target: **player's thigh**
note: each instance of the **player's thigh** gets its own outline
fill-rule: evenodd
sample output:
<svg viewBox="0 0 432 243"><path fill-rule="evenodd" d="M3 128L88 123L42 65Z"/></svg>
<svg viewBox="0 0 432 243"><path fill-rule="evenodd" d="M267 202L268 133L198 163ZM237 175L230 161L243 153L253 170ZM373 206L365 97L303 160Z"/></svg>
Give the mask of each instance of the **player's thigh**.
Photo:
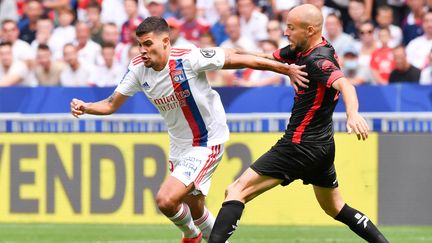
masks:
<svg viewBox="0 0 432 243"><path fill-rule="evenodd" d="M344 205L345 204L339 189L337 187L335 188L331 188L316 186L314 185L313 187L316 198L322 209L329 215L333 217L335 217L340 211Z"/></svg>
<svg viewBox="0 0 432 243"><path fill-rule="evenodd" d="M243 202L247 202L251 200L262 193L280 184L282 181L281 179L273 178L274 177L264 176L260 175L252 169L248 168L241 176L228 187L227 192L226 201L233 200L238 200Z"/></svg>

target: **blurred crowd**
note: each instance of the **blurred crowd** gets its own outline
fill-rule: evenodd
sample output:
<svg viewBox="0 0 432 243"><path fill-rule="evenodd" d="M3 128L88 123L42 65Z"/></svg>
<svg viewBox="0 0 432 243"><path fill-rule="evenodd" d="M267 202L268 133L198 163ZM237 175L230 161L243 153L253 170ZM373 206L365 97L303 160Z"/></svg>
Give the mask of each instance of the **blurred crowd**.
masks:
<svg viewBox="0 0 432 243"><path fill-rule="evenodd" d="M384 85L397 82L409 82L427 85L432 83L432 0L0 0L0 86L65 86L69 87L96 86L101 87L116 86L126 71L130 59L140 53L134 37L135 28L147 16L160 16L166 19L170 27L170 38L174 47L196 46L204 48L217 46L241 48L246 50L271 53L290 43L284 35L286 15L292 7L305 3L313 4L322 10L324 19L323 36L334 46L342 69L348 79L354 84ZM242 86L289 85L288 77L265 71L244 69L235 71L214 71L206 73L213 86Z"/></svg>

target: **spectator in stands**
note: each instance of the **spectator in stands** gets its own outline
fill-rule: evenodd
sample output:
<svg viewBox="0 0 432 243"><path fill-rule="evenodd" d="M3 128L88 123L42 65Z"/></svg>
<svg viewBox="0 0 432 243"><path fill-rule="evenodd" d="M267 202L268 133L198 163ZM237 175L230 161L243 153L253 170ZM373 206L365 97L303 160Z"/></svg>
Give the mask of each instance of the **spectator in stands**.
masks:
<svg viewBox="0 0 432 243"><path fill-rule="evenodd" d="M42 3L44 8L46 8L50 10L58 11L58 12L62 10L63 9L75 9L74 3L76 3L75 1L71 0L43 0Z"/></svg>
<svg viewBox="0 0 432 243"><path fill-rule="evenodd" d="M52 54L50 49L48 45L44 44L40 44L37 48L36 57L36 66L34 71L35 75L38 85L43 86L56 86L60 85L60 76L65 64L61 62L52 60Z"/></svg>
<svg viewBox="0 0 432 243"><path fill-rule="evenodd" d="M18 39L19 34L19 30L16 21L10 20L4 20L2 23L2 37L4 41L9 42L12 44L12 53L15 60L25 61L24 62L28 65L26 66L30 69L32 66L33 59L32 52L30 45L26 42L22 40Z"/></svg>
<svg viewBox="0 0 432 243"><path fill-rule="evenodd" d="M54 59L61 60L62 58L63 48L66 43L72 43L76 38L76 33L75 28L72 24L74 20L74 13L70 8L60 9L58 19L59 26L54 29L52 36L52 41L53 45L49 46L53 54Z"/></svg>
<svg viewBox="0 0 432 243"><path fill-rule="evenodd" d="M40 18L37 22L36 32L36 36L35 40L33 40L31 44L32 53L35 57L39 45L41 44L45 44L51 47L51 46L55 46L55 43L53 43L52 34L54 28L53 23L50 18Z"/></svg>
<svg viewBox="0 0 432 243"><path fill-rule="evenodd" d="M167 0L145 0L144 2L146 7L148 11L150 16L155 16L162 17L166 19L173 16L172 14L166 11L165 7L167 3Z"/></svg>
<svg viewBox="0 0 432 243"><path fill-rule="evenodd" d="M129 47L128 54L129 60L131 60L137 56L140 55L139 47L137 43L133 43L130 48ZM126 69L127 71L127 68Z"/></svg>
<svg viewBox="0 0 432 243"><path fill-rule="evenodd" d="M208 24L212 26L216 23L219 18L219 14L217 10L215 8L215 0L196 0L197 12L197 16L206 20Z"/></svg>
<svg viewBox="0 0 432 243"><path fill-rule="evenodd" d="M18 21L19 16L18 15L17 8L16 4L17 5L15 0L1 0L0 3L0 23L7 19ZM0 31L0 41L1 39L1 29Z"/></svg>
<svg viewBox="0 0 432 243"><path fill-rule="evenodd" d="M388 84L390 74L394 67L393 53L391 48L388 46L391 36L390 30L387 28L383 28L379 30L378 35L379 40L382 46L374 51L372 52L370 65L374 78L376 84L380 84L384 85Z"/></svg>
<svg viewBox="0 0 432 243"><path fill-rule="evenodd" d="M219 16L218 20L213 24L210 30L210 31L215 38L216 42L217 47L218 46L224 41L228 39L228 35L225 31L225 27L226 21L228 18L232 13L228 0L215 0L214 3L214 7L216 10Z"/></svg>
<svg viewBox="0 0 432 243"><path fill-rule="evenodd" d="M104 23L115 23L119 28L128 20L125 9L124 0L103 0L101 6L101 22Z"/></svg>
<svg viewBox="0 0 432 243"><path fill-rule="evenodd" d="M19 39L23 40L30 44L35 38L36 36L36 31L37 23L38 19L42 17L43 13L43 8L41 3L37 0L29 0L25 2L25 4L24 9L25 13L24 17L19 20L18 24L20 31Z"/></svg>
<svg viewBox="0 0 432 243"><path fill-rule="evenodd" d="M409 63L410 63L419 69L423 69L428 63L428 54L429 54L426 50L430 50L432 47L432 12L428 11L423 15L423 19L422 23L424 34L415 38L415 39L411 40L406 47L407 57Z"/></svg>
<svg viewBox="0 0 432 243"><path fill-rule="evenodd" d="M183 22L180 28L180 32L184 35L182 36L193 43L193 44L198 45L199 37L202 34L208 32L210 27L208 23L203 19L197 17L197 9L195 0L183 0L179 2L180 11L183 18Z"/></svg>
<svg viewBox="0 0 432 243"><path fill-rule="evenodd" d="M124 8L126 12L128 20L127 21L123 23L121 30L121 40L123 43L128 44L132 43L135 39L135 37L134 32L136 28L143 20L143 19L138 13L138 1L136 0L124 0Z"/></svg>
<svg viewBox="0 0 432 243"><path fill-rule="evenodd" d="M238 79L234 81L234 84L238 86L251 87L265 86L272 85L282 85L289 84L289 79L285 81L285 76L280 74L265 70L258 70L247 68L242 72L242 76ZM272 54L278 49L278 45L275 41L269 40L264 40L260 42L260 48L263 53L268 53Z"/></svg>
<svg viewBox="0 0 432 243"><path fill-rule="evenodd" d="M118 85L122 76L124 75L124 66L120 65L115 59L115 45L112 43L106 43L102 45L102 56L105 63L96 65L95 69L92 73L90 79L90 84L94 86L101 87L110 87Z"/></svg>
<svg viewBox="0 0 432 243"><path fill-rule="evenodd" d="M86 87L90 86L90 78L91 74L94 69L94 66L87 64L83 64L78 58L78 51L77 47L70 43L69 43L64 46L63 50L63 54L64 62L66 63L65 67L62 71L60 77L60 82L62 86L69 87Z"/></svg>
<svg viewBox="0 0 432 243"><path fill-rule="evenodd" d="M115 61L121 65L125 69L126 69L129 62L128 51L131 45L132 44L127 44L120 42L119 36L119 32L118 28L115 23L111 22L103 25L102 36L103 43L111 43L115 45Z"/></svg>
<svg viewBox="0 0 432 243"><path fill-rule="evenodd" d="M35 86L36 83L29 71L27 65L22 61L18 59L14 59L12 52L12 44L9 42L2 42L0 45L0 87L14 86L18 85L23 86Z"/></svg>
<svg viewBox="0 0 432 243"><path fill-rule="evenodd" d="M284 35L283 37L283 33L280 21L276 19L269 20L267 27L268 36L269 40L276 41L274 42L278 43L278 47L281 48L286 46L289 44L288 40Z"/></svg>
<svg viewBox="0 0 432 243"><path fill-rule="evenodd" d="M356 39L360 38L359 34L359 30L363 22L370 20L366 12L366 8L364 0L350 0L348 6L348 11L350 18L350 19L346 24L345 22L344 32L345 32L351 35Z"/></svg>
<svg viewBox="0 0 432 243"><path fill-rule="evenodd" d="M182 48L189 47L194 47L194 44L183 37L180 33L181 24L179 20L178 20L173 17L171 17L165 20L167 21L169 28L170 26L169 35L172 47L184 47Z"/></svg>
<svg viewBox="0 0 432 243"><path fill-rule="evenodd" d="M420 82L419 83L423 85L431 85L432 83L432 48L428 55L429 61L429 62L428 66L424 68L421 72L420 78Z"/></svg>
<svg viewBox="0 0 432 243"><path fill-rule="evenodd" d="M337 15L333 14L329 14L327 17L326 21L324 22L326 31L326 35L324 35L327 40L331 43L334 48L337 55L341 56L343 55L343 51L347 49L347 47L351 47L355 45L359 45L355 39L350 35L347 34L343 32L343 27L342 23L340 19Z"/></svg>
<svg viewBox="0 0 432 243"><path fill-rule="evenodd" d="M233 15L227 19L226 26L226 31L229 37L229 39L223 42L220 46L226 48L238 48L243 49L249 51L256 51L257 47L253 41L245 36L244 37L241 33L239 16Z"/></svg>
<svg viewBox="0 0 432 243"><path fill-rule="evenodd" d="M250 40L253 40L255 45L257 45L259 41L263 40L268 39L267 29L268 17L257 10L254 0L236 0L238 10L240 18L240 25L241 35Z"/></svg>
<svg viewBox="0 0 432 243"><path fill-rule="evenodd" d="M375 51L378 46L375 38L373 32L374 34L374 26L372 22L368 21L362 23L359 28L360 40L361 40L360 44L359 61L362 65L366 66L370 66L371 56L372 52Z"/></svg>
<svg viewBox="0 0 432 243"><path fill-rule="evenodd" d="M388 28L390 31L390 40L388 44L388 47L393 48L401 44L402 42L402 31L400 27L393 24L393 9L386 5L382 5L384 6L379 6L377 10L376 20L377 26L375 30L375 35L378 36L378 34L379 30Z"/></svg>
<svg viewBox="0 0 432 243"><path fill-rule="evenodd" d="M354 85L369 84L373 83L373 77L368 66L363 64L359 62L359 53L356 48L352 46L348 46L342 54L341 63L341 69L348 80Z"/></svg>
<svg viewBox="0 0 432 243"><path fill-rule="evenodd" d="M101 7L96 1L92 1L87 5L86 10L86 17L87 23L90 28L91 36L91 40L99 44L100 46L102 43L102 29L103 25L101 21Z"/></svg>
<svg viewBox="0 0 432 243"><path fill-rule="evenodd" d="M213 36L210 32L202 34L199 38L199 48L205 48L214 47L216 46L215 42L215 38Z"/></svg>
<svg viewBox="0 0 432 243"><path fill-rule="evenodd" d="M423 15L424 15L426 11L425 6L425 1L423 0L406 0L406 3L410 10L408 15L407 16L404 20L402 24L403 39L403 43L405 46L412 40L417 37L422 35L423 34L422 23Z"/></svg>
<svg viewBox="0 0 432 243"><path fill-rule="evenodd" d="M395 64L395 69L391 72L389 80L390 83L406 82L419 83L420 76L421 72L420 69L419 69L412 65L408 62L405 48L403 46L399 46L393 49L393 53Z"/></svg>
<svg viewBox="0 0 432 243"><path fill-rule="evenodd" d="M77 46L78 52L78 56L81 62L88 63L94 65L102 63L101 50L101 46L95 42L90 39L90 29L85 22L79 22L75 25L76 31L76 40L74 44Z"/></svg>

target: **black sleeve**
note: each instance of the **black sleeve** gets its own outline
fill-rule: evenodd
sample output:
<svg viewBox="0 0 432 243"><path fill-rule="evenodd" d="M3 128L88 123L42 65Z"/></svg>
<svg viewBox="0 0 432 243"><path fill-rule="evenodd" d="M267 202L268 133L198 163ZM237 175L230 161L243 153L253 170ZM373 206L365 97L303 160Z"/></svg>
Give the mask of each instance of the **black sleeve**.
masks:
<svg viewBox="0 0 432 243"><path fill-rule="evenodd" d="M330 58L330 60L324 57L318 57L314 59L307 65L309 68L309 79L314 80L321 83L327 87L331 87L332 83L338 79L344 76L343 72L339 69L337 65Z"/></svg>
<svg viewBox="0 0 432 243"><path fill-rule="evenodd" d="M297 54L296 52L292 50L290 45L286 46L273 52L273 57L277 60L281 62L283 62L291 64L295 62L297 58Z"/></svg>

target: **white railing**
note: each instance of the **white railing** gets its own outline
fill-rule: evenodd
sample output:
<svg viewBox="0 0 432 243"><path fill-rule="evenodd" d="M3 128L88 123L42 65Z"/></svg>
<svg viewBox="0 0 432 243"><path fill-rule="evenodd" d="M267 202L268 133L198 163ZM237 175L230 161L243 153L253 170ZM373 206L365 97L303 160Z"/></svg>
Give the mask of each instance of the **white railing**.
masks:
<svg viewBox="0 0 432 243"><path fill-rule="evenodd" d="M68 114L30 114L8 113L0 113L0 132L102 132L161 132L166 131L166 127L160 115L156 114L122 115L124 114L118 114L107 116L98 116L84 115L81 119L77 119ZM371 129L378 132L413 132L432 133L432 112L425 112L421 113L417 112L390 112L388 113L362 113L368 122ZM245 114L227 114L228 124L232 132L279 132L284 130L287 126L290 113L249 113ZM346 131L346 118L345 113L335 113L333 118L334 122L334 129L337 133Z"/></svg>

